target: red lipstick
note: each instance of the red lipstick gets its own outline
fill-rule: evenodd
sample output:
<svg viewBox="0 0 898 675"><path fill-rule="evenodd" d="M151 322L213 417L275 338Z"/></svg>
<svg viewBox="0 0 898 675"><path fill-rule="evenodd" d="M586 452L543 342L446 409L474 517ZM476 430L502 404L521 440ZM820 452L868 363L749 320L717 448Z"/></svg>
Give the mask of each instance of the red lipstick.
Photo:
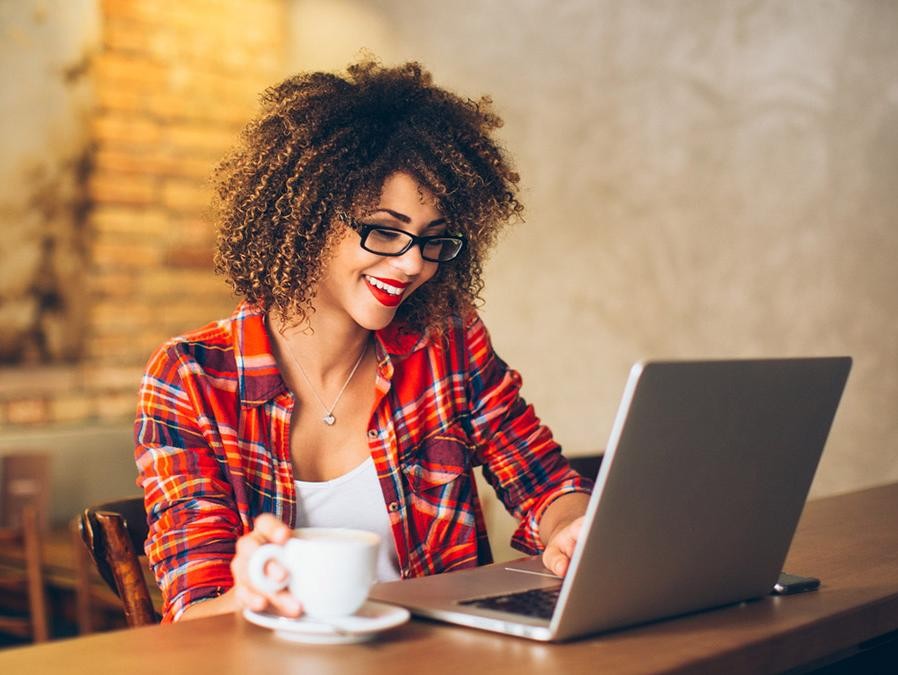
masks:
<svg viewBox="0 0 898 675"><path fill-rule="evenodd" d="M367 287L374 297L382 304L388 307L394 307L399 305L403 298L403 293L393 294L384 289L375 285L370 281L373 279L382 284L398 290L403 290L410 285L408 282L400 282L393 279L364 276Z"/></svg>

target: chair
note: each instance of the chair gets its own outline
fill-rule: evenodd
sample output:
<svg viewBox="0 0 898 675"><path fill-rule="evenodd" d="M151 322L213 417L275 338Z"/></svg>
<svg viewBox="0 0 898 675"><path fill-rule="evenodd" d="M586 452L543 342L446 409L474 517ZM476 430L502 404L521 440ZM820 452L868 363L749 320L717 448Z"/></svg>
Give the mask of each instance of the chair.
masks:
<svg viewBox="0 0 898 675"><path fill-rule="evenodd" d="M49 625L42 555L42 532L46 526L49 501L49 455L41 453L11 454L0 457L0 544L10 557L24 563L24 570L18 564L5 566L0 572L0 589L18 594L25 587L27 598L27 613L23 615L0 615L0 632L42 643L49 638Z"/></svg>
<svg viewBox="0 0 898 675"><path fill-rule="evenodd" d="M121 600L126 622L129 627L134 627L158 623L160 618L153 606L140 559L148 532L143 499L139 497L110 502L86 508L80 516L80 529L81 537L101 577Z"/></svg>
<svg viewBox="0 0 898 675"><path fill-rule="evenodd" d="M578 473L587 478L594 480L597 476L603 458L603 454L593 454L591 455L586 455L567 457L568 461L573 469Z"/></svg>

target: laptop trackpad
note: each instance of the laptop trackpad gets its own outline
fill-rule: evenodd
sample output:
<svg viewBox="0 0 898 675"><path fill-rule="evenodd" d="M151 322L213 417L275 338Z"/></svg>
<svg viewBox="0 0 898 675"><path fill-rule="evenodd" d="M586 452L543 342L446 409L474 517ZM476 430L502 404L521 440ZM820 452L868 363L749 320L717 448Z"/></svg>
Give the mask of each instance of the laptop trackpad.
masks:
<svg viewBox="0 0 898 675"><path fill-rule="evenodd" d="M462 570L404 580L378 583L373 586L369 597L373 600L397 604L412 608L438 603L454 604L460 600L528 590L534 588L557 587L561 580L544 568L538 556L527 558Z"/></svg>
<svg viewBox="0 0 898 675"><path fill-rule="evenodd" d="M512 572L542 576L557 580L562 579L550 571L543 565L541 556L532 556L530 557L513 560L505 563L505 570Z"/></svg>

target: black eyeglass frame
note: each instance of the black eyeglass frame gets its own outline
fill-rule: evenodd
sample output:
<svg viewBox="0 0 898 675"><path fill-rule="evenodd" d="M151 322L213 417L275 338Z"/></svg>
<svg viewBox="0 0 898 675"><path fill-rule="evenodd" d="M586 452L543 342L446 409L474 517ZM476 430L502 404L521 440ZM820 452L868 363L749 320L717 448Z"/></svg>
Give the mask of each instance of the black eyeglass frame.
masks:
<svg viewBox="0 0 898 675"><path fill-rule="evenodd" d="M351 218L350 225L360 236L360 247L369 252L386 257L399 257L408 252L413 246L418 245L423 259L432 262L442 263L455 260L464 249L466 244L466 239L463 235L447 234L418 236L401 229L378 224L363 223ZM366 242L369 235L373 230L382 230L399 233L409 238L409 242L399 251L392 253L386 253L368 248ZM428 256L425 252L425 246L433 240L450 240L459 242L459 248L451 258L441 260Z"/></svg>

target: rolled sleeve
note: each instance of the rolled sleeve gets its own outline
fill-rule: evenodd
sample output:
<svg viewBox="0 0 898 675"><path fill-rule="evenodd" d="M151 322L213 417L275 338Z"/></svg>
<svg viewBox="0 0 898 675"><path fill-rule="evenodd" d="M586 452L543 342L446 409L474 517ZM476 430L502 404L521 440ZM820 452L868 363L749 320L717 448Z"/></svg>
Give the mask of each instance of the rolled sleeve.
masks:
<svg viewBox="0 0 898 675"><path fill-rule="evenodd" d="M466 330L467 351L469 358L468 398L471 410L471 436L477 447L484 474L508 512L518 520L519 525L512 538L511 545L529 555L541 552L543 545L539 537L539 522L547 507L560 496L574 492L590 493L593 483L574 471L562 454L550 431L520 395L521 376L504 363L493 350L488 333L482 322L475 316Z"/></svg>
<svg viewBox="0 0 898 675"><path fill-rule="evenodd" d="M232 490L214 450L201 429L189 389L185 386L181 371L184 366L173 346L159 351L150 361L141 385L135 429L135 457L138 470L137 484L143 488L149 531L144 550L163 596L163 622L173 622L193 603L219 595L234 584L229 568L237 539L243 528L233 498Z"/></svg>

